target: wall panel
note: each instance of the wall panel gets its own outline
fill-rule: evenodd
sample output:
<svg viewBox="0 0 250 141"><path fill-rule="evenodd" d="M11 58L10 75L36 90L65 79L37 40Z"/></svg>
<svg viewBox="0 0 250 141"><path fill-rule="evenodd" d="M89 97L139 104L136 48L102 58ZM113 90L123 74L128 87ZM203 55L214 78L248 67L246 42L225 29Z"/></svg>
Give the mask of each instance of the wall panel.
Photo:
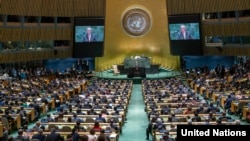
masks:
<svg viewBox="0 0 250 141"><path fill-rule="evenodd" d="M204 50L204 55L215 55L230 56L236 56L234 55L241 56L249 56L250 54L250 48L249 46L247 47L240 46L236 47L205 47Z"/></svg>
<svg viewBox="0 0 250 141"><path fill-rule="evenodd" d="M59 28L47 28L43 27L45 28L0 28L1 34L4 36L0 36L0 41L24 41L41 40L72 40L72 28L65 28L67 27Z"/></svg>
<svg viewBox="0 0 250 141"><path fill-rule="evenodd" d="M72 56L72 53L70 48L66 48L68 49L58 50L57 49L57 54L55 54L53 49L49 50L35 51L31 50L33 51L25 50L27 51L13 52L9 51L9 52L0 53L0 63L4 63L19 62L29 61L36 60L43 60L57 58L67 58Z"/></svg>
<svg viewBox="0 0 250 141"><path fill-rule="evenodd" d="M203 13L227 11L244 10L249 9L250 7L250 1L248 0L167 0L168 10L168 14L171 15L180 14L199 13Z"/></svg>
<svg viewBox="0 0 250 141"><path fill-rule="evenodd" d="M210 24L203 24L202 27L203 35L206 36L211 36L215 35L224 36L233 36L231 35L238 36L250 36L250 23L248 22L243 22L239 23L224 23L218 24L220 23Z"/></svg>
<svg viewBox="0 0 250 141"><path fill-rule="evenodd" d="M51 17L55 16L62 17L86 16L96 16L103 17L105 13L105 0L1 0L1 6L4 7L0 10L0 14L4 15L16 15L37 16L47 16Z"/></svg>
<svg viewBox="0 0 250 141"><path fill-rule="evenodd" d="M0 11L0 14L20 15L39 16L63 16L67 17L76 16L104 16L105 12L105 0L1 0L2 7ZM250 5L250 0L167 0L168 6L168 15L179 14L211 12L226 11L242 10L249 9Z"/></svg>

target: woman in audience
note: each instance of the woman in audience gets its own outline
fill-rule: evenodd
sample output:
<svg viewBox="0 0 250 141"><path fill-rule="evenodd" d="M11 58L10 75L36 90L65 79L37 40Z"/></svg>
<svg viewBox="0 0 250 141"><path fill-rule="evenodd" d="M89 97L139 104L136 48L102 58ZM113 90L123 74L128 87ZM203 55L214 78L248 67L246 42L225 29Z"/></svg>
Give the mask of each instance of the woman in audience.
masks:
<svg viewBox="0 0 250 141"><path fill-rule="evenodd" d="M99 122L96 121L94 124L94 126L95 127L91 128L97 132L101 131L102 129L100 125L99 126Z"/></svg>
<svg viewBox="0 0 250 141"><path fill-rule="evenodd" d="M88 136L88 141L96 141L96 139L95 130L93 129L91 129L89 133L90 133Z"/></svg>
<svg viewBox="0 0 250 141"><path fill-rule="evenodd" d="M193 113L192 108L191 106L188 106L187 110L183 113L186 114L192 114Z"/></svg>

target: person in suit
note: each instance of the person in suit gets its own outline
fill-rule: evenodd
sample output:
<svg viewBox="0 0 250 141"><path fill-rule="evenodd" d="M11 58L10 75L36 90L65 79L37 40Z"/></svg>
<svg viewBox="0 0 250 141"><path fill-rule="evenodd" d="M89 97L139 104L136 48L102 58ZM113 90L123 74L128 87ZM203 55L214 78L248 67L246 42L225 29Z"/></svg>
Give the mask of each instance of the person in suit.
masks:
<svg viewBox="0 0 250 141"><path fill-rule="evenodd" d="M46 141L62 141L63 140L60 134L56 133L56 129L55 128L51 128L51 134L47 135Z"/></svg>
<svg viewBox="0 0 250 141"><path fill-rule="evenodd" d="M45 141L46 137L47 136L43 134L43 129L39 129L38 132L39 133L34 135L33 134L32 139L38 139L40 141Z"/></svg>
<svg viewBox="0 0 250 141"><path fill-rule="evenodd" d="M93 42L97 41L96 35L92 32L92 28L91 27L87 27L86 32L86 33L83 37L83 41L86 42Z"/></svg>
<svg viewBox="0 0 250 141"><path fill-rule="evenodd" d="M75 128L73 128L72 131L72 141L79 141L81 138L79 134L78 135L78 130Z"/></svg>
<svg viewBox="0 0 250 141"><path fill-rule="evenodd" d="M188 40L192 39L192 37L190 32L186 30L186 26L185 25L181 25L180 28L180 30L177 35L177 39L180 40Z"/></svg>
<svg viewBox="0 0 250 141"><path fill-rule="evenodd" d="M14 140L28 141L29 141L29 137L24 135L23 134L23 130L21 129L18 130L18 135L17 136Z"/></svg>

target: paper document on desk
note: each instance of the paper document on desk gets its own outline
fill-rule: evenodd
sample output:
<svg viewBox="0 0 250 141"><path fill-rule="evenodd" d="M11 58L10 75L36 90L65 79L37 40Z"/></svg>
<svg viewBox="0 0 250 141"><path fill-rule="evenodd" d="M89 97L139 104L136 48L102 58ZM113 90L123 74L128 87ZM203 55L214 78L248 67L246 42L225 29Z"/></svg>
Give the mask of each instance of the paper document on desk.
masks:
<svg viewBox="0 0 250 141"><path fill-rule="evenodd" d="M116 138L117 135L115 134L110 134L109 138Z"/></svg>

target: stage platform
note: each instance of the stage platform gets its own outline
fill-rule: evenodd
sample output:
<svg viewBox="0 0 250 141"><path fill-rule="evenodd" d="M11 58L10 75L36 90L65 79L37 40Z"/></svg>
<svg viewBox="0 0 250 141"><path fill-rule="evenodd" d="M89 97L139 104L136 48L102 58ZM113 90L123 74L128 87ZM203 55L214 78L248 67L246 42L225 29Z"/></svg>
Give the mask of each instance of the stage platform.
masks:
<svg viewBox="0 0 250 141"><path fill-rule="evenodd" d="M127 78L129 77L125 74L115 74L114 75L113 70L109 70L100 72L95 72L95 73L94 77L95 76L99 78L110 79L121 79L125 80L123 79L130 80L137 80L139 81L143 79L156 79L169 78L177 76L179 76L181 73L178 71L164 69L160 68L162 69L159 69L159 73L150 74L146 74L146 77L145 78L141 77L137 77Z"/></svg>

